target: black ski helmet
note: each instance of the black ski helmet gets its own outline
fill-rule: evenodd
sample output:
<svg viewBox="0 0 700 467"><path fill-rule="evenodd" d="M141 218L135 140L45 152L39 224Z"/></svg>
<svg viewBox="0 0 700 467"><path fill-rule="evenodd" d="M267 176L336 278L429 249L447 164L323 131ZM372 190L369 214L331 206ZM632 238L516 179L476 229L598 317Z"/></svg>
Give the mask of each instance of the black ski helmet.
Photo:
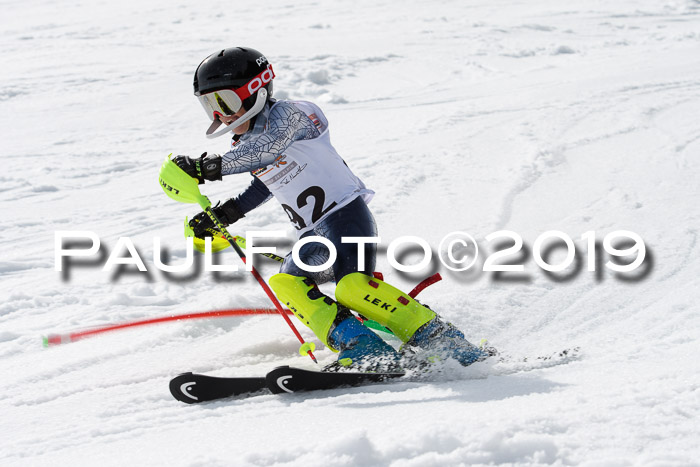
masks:
<svg viewBox="0 0 700 467"><path fill-rule="evenodd" d="M265 56L254 48L234 47L221 50L209 56L200 63L195 72L194 79L194 94L197 96L222 89L236 89L245 85L256 76L266 70L269 64ZM250 109L255 101L255 94L243 101L244 108ZM272 80L263 86L267 91L268 98L272 97L273 85Z"/></svg>
<svg viewBox="0 0 700 467"><path fill-rule="evenodd" d="M219 136L226 131L213 133L220 123L215 116L210 113L203 96L222 90L234 90L241 98L242 104L247 113L241 118L241 122L251 119L262 110L262 105L272 97L274 73L270 64L265 56L255 49L242 47L234 47L221 50L210 55L201 62L195 71L193 85L195 94L207 111L210 118L214 120L212 126L207 132L207 136L212 137ZM259 92L264 89L264 93Z"/></svg>

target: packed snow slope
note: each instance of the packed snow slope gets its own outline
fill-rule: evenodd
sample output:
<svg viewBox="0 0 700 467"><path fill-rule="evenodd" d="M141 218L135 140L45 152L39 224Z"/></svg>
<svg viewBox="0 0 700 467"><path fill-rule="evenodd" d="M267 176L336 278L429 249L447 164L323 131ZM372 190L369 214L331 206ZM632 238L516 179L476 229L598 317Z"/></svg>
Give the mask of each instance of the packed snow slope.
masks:
<svg viewBox="0 0 700 467"><path fill-rule="evenodd" d="M698 251L700 154L700 1L399 1L218 3L117 1L73 2L38 0L2 2L0 108L3 170L0 191L0 373L4 379L0 409L0 465L16 465L698 465L700 256ZM446 369L429 380L282 397L269 395L190 406L175 401L168 392L168 379L185 370L217 375L256 375L283 363L314 368L281 318L275 316L178 322L113 333L47 349L41 347L41 336L115 323L217 309L271 306L258 285L245 273L166 275L153 265L154 237L159 237L174 265L186 259L181 223L198 209L168 199L156 182L165 155L226 151L230 139L205 140L208 121L192 94L192 72L207 54L237 44L262 50L276 69L275 96L318 102L330 120L333 143L349 165L377 194L371 204L383 238L379 266L388 281L406 289L436 270L445 280L422 293L422 300L457 325L475 342L484 337L515 361ZM481 248L478 263L468 272L452 272L436 261L418 273L401 275L388 264L386 249L391 241L407 234L424 238L434 248L450 231L470 232ZM638 233L647 247L647 258L637 271L618 274L606 267L606 252L589 272L586 232L594 231L600 253L605 235L620 229ZM54 269L55 231L92 231L101 238L101 255L61 273ZM576 261L564 271L547 275L532 259L536 238L550 229L567 233L576 244ZM521 235L525 249L498 261L524 264L524 273L483 272L484 260L498 248L485 236L506 229ZM235 225L232 231L285 230L290 235L280 249L288 251L294 235L284 212L273 200ZM114 248L119 237L130 237L148 269L101 270ZM549 354L576 345L582 350L579 359L557 366L517 363L518 358ZM236 195L251 179L241 174L201 188L215 201ZM277 264L259 260L263 276L275 274ZM231 251L217 255L218 262L239 263ZM316 350L322 364L334 360L329 349ZM548 261L562 262L565 250L558 247ZM403 256L406 263L421 259L415 252Z"/></svg>

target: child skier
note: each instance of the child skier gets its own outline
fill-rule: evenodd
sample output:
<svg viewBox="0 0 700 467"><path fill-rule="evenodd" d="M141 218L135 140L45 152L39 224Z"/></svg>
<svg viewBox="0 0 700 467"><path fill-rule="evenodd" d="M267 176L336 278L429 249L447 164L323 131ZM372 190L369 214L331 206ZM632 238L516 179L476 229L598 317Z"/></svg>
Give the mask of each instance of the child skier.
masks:
<svg viewBox="0 0 700 467"><path fill-rule="evenodd" d="M173 161L199 182L221 180L224 175L252 173L252 184L239 195L213 209L224 225L230 225L274 196L288 215L300 239L309 236L322 236L334 244L338 257L330 270L310 274L295 263L290 253L285 259L279 273L270 278L269 283L280 300L332 350L339 353L335 369L349 368L371 370L397 368L400 355L377 335L354 318L351 309L387 327L407 345L425 350L432 356L454 358L465 366L485 357L485 353L465 340L463 334L452 325L441 320L437 314L394 287L372 276L376 262L376 243L343 243L343 237L377 237L377 227L367 204L374 194L349 168L331 145L326 117L316 104L303 101L276 100L272 98L274 71L265 56L254 49L237 47L222 50L207 57L197 68L194 78L194 91L212 123L206 133L208 137L217 137L233 131L232 148L222 156L205 154L198 158L178 156ZM299 258L307 265L323 265L329 259L329 249L320 243L312 242L300 247ZM205 213L199 213L189 222L195 234L200 238L211 234L214 224ZM335 280L335 300L323 294L316 285ZM357 266L361 247L364 258L364 269Z"/></svg>

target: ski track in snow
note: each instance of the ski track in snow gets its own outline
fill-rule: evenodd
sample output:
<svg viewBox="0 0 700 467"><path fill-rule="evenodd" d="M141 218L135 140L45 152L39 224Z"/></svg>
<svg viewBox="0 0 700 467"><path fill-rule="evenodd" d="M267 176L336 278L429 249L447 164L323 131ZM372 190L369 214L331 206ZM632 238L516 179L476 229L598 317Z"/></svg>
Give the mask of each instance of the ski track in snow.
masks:
<svg viewBox="0 0 700 467"><path fill-rule="evenodd" d="M206 9L184 2L124 2L79 4L42 1L2 5L0 115L6 171L0 177L0 294L0 372L5 376L0 404L0 465L328 465L575 465L698 465L700 266L698 251L700 155L700 7L698 0L590 2L418 2L290 3L281 1ZM377 193L372 204L384 244L402 235L420 235L435 248L447 233L461 229L477 237L483 256L494 250L484 237L503 228L521 234L529 251L540 233L560 229L574 239L581 267L549 277L524 255L525 273L498 278L484 272L454 273L438 266L445 280L424 291L420 297L477 341L484 336L512 360L463 368L449 365L424 380L285 396L262 395L188 406L172 400L167 381L184 370L217 375L260 375L280 364L313 367L280 316L170 323L116 332L43 350L40 335L197 311L270 306L256 282L242 273L167 275L155 269L153 237L159 236L174 265L185 261L181 222L198 211L164 197L155 177L165 155L226 151L228 139L209 141L202 136L208 123L191 93L192 72L201 59L218 48L245 44L265 52L276 69L275 96L316 101L329 116L333 143L350 166ZM598 239L615 230L633 230L644 239L650 256L640 276L586 270L586 243L579 237L593 229ZM99 234L103 257L60 273L54 270L54 231L89 230ZM102 272L101 266L123 235L132 239L150 272ZM235 234L251 230L290 230L286 216L273 200L236 225ZM213 200L234 196L250 182L243 175L202 187ZM392 273L383 252L378 265L389 281L408 290L423 276ZM580 357L559 365L530 358L580 346ZM263 259L257 263L266 278L277 271L275 263ZM318 343L317 357L323 365L335 355ZM217 260L236 262L226 251ZM299 329L307 340L316 340L307 329Z"/></svg>

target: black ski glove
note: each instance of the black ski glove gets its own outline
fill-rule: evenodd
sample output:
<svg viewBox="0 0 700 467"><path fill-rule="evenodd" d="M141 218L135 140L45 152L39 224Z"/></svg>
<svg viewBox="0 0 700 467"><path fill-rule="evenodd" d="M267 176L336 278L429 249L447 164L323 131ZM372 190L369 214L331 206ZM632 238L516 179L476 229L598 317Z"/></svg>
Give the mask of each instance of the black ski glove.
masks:
<svg viewBox="0 0 700 467"><path fill-rule="evenodd" d="M188 156L178 155L173 160L182 170L192 177L197 179L199 184L203 184L205 180L215 181L222 180L221 167L221 156L217 155L209 155L205 152L198 158L192 158Z"/></svg>
<svg viewBox="0 0 700 467"><path fill-rule="evenodd" d="M199 238L212 237L221 233L217 228L206 212L200 212L189 221L189 225L193 230L195 236ZM225 226L231 225L245 216L238 207L234 199L230 199L222 204L218 204L212 208L214 213L222 223Z"/></svg>

